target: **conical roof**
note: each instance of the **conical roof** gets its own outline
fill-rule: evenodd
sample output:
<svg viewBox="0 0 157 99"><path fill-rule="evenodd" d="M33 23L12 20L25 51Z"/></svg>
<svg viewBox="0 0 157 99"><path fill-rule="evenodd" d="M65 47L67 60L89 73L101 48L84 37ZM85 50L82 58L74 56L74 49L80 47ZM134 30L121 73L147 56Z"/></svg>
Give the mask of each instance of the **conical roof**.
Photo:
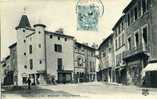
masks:
<svg viewBox="0 0 157 99"><path fill-rule="evenodd" d="M17 25L16 30L18 28L22 28L31 27L29 20L27 16L28 15L22 15L21 19L18 26Z"/></svg>

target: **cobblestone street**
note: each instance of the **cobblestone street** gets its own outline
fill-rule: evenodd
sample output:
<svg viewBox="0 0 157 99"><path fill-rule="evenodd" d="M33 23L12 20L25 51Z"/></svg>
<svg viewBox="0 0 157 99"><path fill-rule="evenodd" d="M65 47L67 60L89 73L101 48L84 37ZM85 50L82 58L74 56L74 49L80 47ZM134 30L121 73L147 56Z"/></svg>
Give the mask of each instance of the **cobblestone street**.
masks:
<svg viewBox="0 0 157 99"><path fill-rule="evenodd" d="M125 86L101 83L102 82L95 82L91 83L73 84L59 85L54 86L54 85L43 86L36 88L32 88L30 92L30 90L14 90L5 92L5 90L2 95L3 97L3 99L25 99L27 98L32 99L94 99L98 98L103 99L101 98L113 99L117 98L115 99L156 99L157 97L157 89L149 89L149 95L146 96L142 95L142 88L140 88L133 86Z"/></svg>

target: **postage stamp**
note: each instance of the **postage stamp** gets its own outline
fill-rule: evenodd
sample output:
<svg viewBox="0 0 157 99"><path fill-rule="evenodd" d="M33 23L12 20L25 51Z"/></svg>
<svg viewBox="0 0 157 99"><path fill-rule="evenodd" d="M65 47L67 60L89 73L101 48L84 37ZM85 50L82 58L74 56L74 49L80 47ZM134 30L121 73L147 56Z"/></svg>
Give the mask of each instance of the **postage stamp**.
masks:
<svg viewBox="0 0 157 99"><path fill-rule="evenodd" d="M78 6L77 19L77 30L84 30L95 31L99 28L97 28L98 24L99 14L99 8L97 6L93 5L80 5Z"/></svg>

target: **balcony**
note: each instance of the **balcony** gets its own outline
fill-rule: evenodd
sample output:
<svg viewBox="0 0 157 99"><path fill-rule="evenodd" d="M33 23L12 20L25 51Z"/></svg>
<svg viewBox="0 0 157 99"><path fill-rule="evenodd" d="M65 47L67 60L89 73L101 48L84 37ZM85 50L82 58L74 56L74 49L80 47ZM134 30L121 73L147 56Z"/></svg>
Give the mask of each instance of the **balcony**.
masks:
<svg viewBox="0 0 157 99"><path fill-rule="evenodd" d="M141 54L143 54L148 55L148 54L150 51L150 49L148 45L146 46L140 45L140 46L132 48L133 49L127 50L123 53L123 57L124 59L134 56Z"/></svg>

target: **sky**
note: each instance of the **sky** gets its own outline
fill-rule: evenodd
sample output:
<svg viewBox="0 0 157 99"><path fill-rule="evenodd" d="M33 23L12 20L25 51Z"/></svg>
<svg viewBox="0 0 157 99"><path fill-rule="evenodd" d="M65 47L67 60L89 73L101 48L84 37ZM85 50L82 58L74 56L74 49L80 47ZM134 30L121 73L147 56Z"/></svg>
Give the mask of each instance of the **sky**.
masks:
<svg viewBox="0 0 157 99"><path fill-rule="evenodd" d="M95 43L99 45L104 39L112 33L112 28L120 17L122 16L122 12L125 7L127 6L130 1L131 0L101 0L104 6L104 13L102 17L99 17L98 31L78 31L77 28L77 21L76 6L77 0L0 0L0 9L1 21L0 19L1 25L1 58L3 58L9 55L9 51L8 46L12 44L17 41L16 38L16 32L15 28L19 23L21 17L24 13L27 15L32 26L35 24L40 23L44 24L48 27L45 28L49 31L55 31L59 28L63 28L66 35L70 35L75 37L79 42L84 43L88 43L90 44ZM24 8L26 8L26 11L24 11Z"/></svg>

